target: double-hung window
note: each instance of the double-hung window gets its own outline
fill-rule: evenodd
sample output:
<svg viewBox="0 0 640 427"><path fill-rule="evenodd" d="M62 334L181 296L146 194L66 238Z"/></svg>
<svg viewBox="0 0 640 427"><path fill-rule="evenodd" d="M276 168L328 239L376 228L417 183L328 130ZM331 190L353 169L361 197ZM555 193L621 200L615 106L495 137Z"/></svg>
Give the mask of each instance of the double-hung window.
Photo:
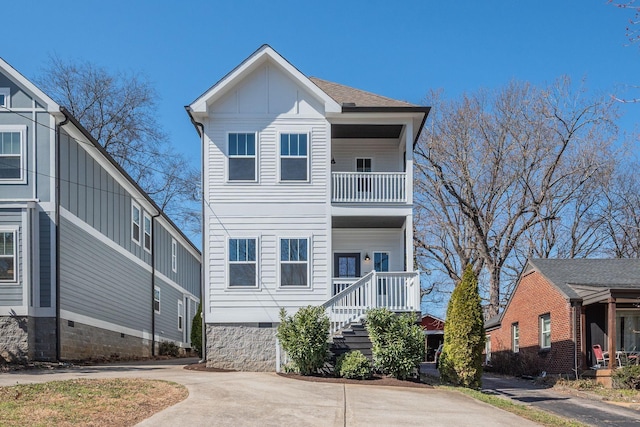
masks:
<svg viewBox="0 0 640 427"><path fill-rule="evenodd" d="M177 272L177 244L176 240L172 238L171 247L171 266L173 273Z"/></svg>
<svg viewBox="0 0 640 427"><path fill-rule="evenodd" d="M308 286L308 239L304 238L300 239L294 238L283 238L280 242L280 285L283 287L297 286L298 287L304 287Z"/></svg>
<svg viewBox="0 0 640 427"><path fill-rule="evenodd" d="M132 225L131 226L131 237L133 241L139 245L140 244L141 224L141 211L140 206L132 202L131 221Z"/></svg>
<svg viewBox="0 0 640 427"><path fill-rule="evenodd" d="M308 181L308 134L282 133L280 136L280 175L281 181Z"/></svg>
<svg viewBox="0 0 640 427"><path fill-rule="evenodd" d="M513 325L512 323L512 350L515 354L519 352L519 337L520 339L519 332L519 325L518 323L514 323Z"/></svg>
<svg viewBox="0 0 640 427"><path fill-rule="evenodd" d="M255 133L229 133L228 138L228 181L256 181L257 164L256 159L256 137Z"/></svg>
<svg viewBox="0 0 640 427"><path fill-rule="evenodd" d="M0 282L16 282L17 280L16 265L17 267L16 256L17 251L16 248L16 231L4 231L0 230Z"/></svg>
<svg viewBox="0 0 640 427"><path fill-rule="evenodd" d="M160 288L156 287L154 287L154 310L156 313L160 313L161 305L161 293Z"/></svg>
<svg viewBox="0 0 640 427"><path fill-rule="evenodd" d="M10 89L8 88L0 88L0 108L6 108L6 109L10 108Z"/></svg>
<svg viewBox="0 0 640 427"><path fill-rule="evenodd" d="M25 144L25 135L26 127L22 126L0 126L0 180L24 181L25 177L24 171L26 167Z"/></svg>
<svg viewBox="0 0 640 427"><path fill-rule="evenodd" d="M229 288L238 288L257 287L257 274L256 239L250 238L244 238L240 239L229 239Z"/></svg>
<svg viewBox="0 0 640 427"><path fill-rule="evenodd" d="M541 349L547 349L551 347L551 323L550 314L547 313L539 317L539 328L540 332L539 343Z"/></svg>
<svg viewBox="0 0 640 427"><path fill-rule="evenodd" d="M145 213L144 216L144 249L150 252L151 251L152 231L152 217Z"/></svg>
<svg viewBox="0 0 640 427"><path fill-rule="evenodd" d="M178 329L181 330L183 329L184 315L184 306L182 302L180 301L178 301Z"/></svg>

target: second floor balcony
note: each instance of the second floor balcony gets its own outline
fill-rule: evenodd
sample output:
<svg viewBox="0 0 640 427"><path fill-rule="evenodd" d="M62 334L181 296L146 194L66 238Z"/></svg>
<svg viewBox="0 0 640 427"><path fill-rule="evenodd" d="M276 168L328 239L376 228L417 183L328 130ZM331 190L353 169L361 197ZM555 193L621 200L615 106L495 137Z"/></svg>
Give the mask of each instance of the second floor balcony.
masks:
<svg viewBox="0 0 640 427"><path fill-rule="evenodd" d="M337 203L407 203L407 174L403 172L332 172L332 202Z"/></svg>

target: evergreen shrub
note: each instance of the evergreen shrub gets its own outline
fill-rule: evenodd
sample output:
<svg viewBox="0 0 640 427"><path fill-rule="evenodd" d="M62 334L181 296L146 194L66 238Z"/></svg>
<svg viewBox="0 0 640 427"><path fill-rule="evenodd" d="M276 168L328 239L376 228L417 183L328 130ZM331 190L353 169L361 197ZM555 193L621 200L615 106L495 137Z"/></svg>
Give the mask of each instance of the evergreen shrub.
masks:
<svg viewBox="0 0 640 427"><path fill-rule="evenodd" d="M277 336L283 349L285 350L293 365L301 375L309 375L315 373L324 366L328 353L329 345L328 341L330 322L323 307L308 306L298 310L294 316L288 316L285 309L280 309L280 324L277 329Z"/></svg>

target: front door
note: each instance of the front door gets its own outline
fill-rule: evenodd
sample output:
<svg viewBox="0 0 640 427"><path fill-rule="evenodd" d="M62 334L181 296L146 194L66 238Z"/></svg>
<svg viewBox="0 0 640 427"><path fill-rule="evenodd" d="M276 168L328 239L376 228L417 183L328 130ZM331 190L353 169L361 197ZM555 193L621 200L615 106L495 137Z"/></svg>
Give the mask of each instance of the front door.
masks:
<svg viewBox="0 0 640 427"><path fill-rule="evenodd" d="M334 278L357 278L361 276L360 266L360 253L334 253ZM333 286L333 295L341 291L353 281L346 281L343 283L336 281Z"/></svg>

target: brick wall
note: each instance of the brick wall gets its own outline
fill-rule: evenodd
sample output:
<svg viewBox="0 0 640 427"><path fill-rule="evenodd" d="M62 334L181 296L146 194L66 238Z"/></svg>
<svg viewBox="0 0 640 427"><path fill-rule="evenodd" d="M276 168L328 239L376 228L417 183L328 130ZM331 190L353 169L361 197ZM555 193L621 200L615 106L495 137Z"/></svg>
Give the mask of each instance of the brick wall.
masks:
<svg viewBox="0 0 640 427"><path fill-rule="evenodd" d="M545 280L541 274L534 271L522 277L503 316L500 328L490 332L491 338L492 355L501 352L512 352L512 325L518 322L520 334L520 357L525 357L539 365L540 369L551 374L568 374L574 371L574 354L572 306L556 288ZM551 324L551 349L540 349L540 315L550 314ZM576 311L576 322L578 334L580 330L580 308Z"/></svg>

